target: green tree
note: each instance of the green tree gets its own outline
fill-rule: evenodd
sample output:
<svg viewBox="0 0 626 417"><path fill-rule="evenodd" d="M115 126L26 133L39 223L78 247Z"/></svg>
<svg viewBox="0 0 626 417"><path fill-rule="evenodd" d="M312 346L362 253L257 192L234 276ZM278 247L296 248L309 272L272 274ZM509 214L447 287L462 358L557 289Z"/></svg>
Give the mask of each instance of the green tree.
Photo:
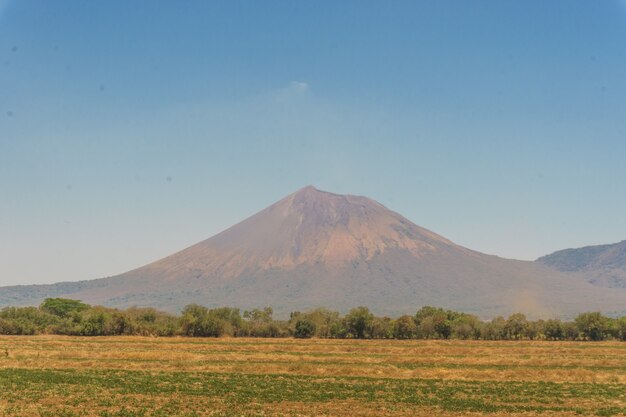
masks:
<svg viewBox="0 0 626 417"><path fill-rule="evenodd" d="M291 313L289 322L292 327L292 332L296 332L294 327L298 320L309 320L314 323L316 328L315 335L322 338L338 337L335 335L331 334L331 328L337 323L341 323L341 318L338 312L329 310L325 308L319 308L306 312L293 312Z"/></svg>
<svg viewBox="0 0 626 417"><path fill-rule="evenodd" d="M286 322L274 320L272 317L273 311L271 307L267 307L262 310L258 309L254 309L250 311L245 311L243 315L245 319L247 319L245 331L243 333L248 336L257 337L284 337L290 334L288 323Z"/></svg>
<svg viewBox="0 0 626 417"><path fill-rule="evenodd" d="M106 334L105 331L107 319L110 319L106 312L100 309L91 309L84 312L78 325L77 326L76 331L79 335L90 336L101 336Z"/></svg>
<svg viewBox="0 0 626 417"><path fill-rule="evenodd" d="M129 318L122 312L114 312L111 317L108 323L108 327L106 330L106 334L116 335L133 334L133 328Z"/></svg>
<svg viewBox="0 0 626 417"><path fill-rule="evenodd" d="M240 335L244 326L244 323L239 308L221 307L209 311L209 314L219 319L223 324L223 335L235 336Z"/></svg>
<svg viewBox="0 0 626 417"><path fill-rule="evenodd" d="M459 314L451 311L447 311L442 309L429 306L424 306L415 314L415 320L417 327L418 338L439 338L448 339L452 333L452 322L458 318Z"/></svg>
<svg viewBox="0 0 626 417"><path fill-rule="evenodd" d="M299 338L310 338L314 335L316 330L316 326L314 322L310 320L306 319L301 319L296 322L295 326L294 337Z"/></svg>
<svg viewBox="0 0 626 417"><path fill-rule="evenodd" d="M616 320L616 326L618 330L618 336L619 340L626 341L626 316L620 318Z"/></svg>
<svg viewBox="0 0 626 417"><path fill-rule="evenodd" d="M434 325L436 331L437 337L441 338L446 339L450 338L452 331L452 322L453 320L450 316L448 312L444 312L442 311L432 316Z"/></svg>
<svg viewBox="0 0 626 417"><path fill-rule="evenodd" d="M408 315L404 315L395 320L394 324L393 333L394 338L399 339L411 339L415 337L417 329L414 318Z"/></svg>
<svg viewBox="0 0 626 417"><path fill-rule="evenodd" d="M569 340L575 340L579 338L580 334L580 333L577 326L575 322L564 322L563 325L563 329L564 339Z"/></svg>
<svg viewBox="0 0 626 417"><path fill-rule="evenodd" d="M512 340L518 340L522 338L526 333L528 329L528 322L525 315L520 313L517 313L510 316L506 321L504 327L504 331L507 339Z"/></svg>
<svg viewBox="0 0 626 417"><path fill-rule="evenodd" d="M605 339L608 328L608 319L599 312L590 312L586 313L582 313L575 318L576 325L580 333L587 339L593 341L600 341Z"/></svg>
<svg viewBox="0 0 626 417"><path fill-rule="evenodd" d="M375 339L388 339L393 338L394 328L394 322L391 318L387 317L374 317L371 324L369 328L368 337Z"/></svg>
<svg viewBox="0 0 626 417"><path fill-rule="evenodd" d="M371 328L374 318L374 316L367 307L361 306L352 309L345 317L346 325L348 331L354 338L362 339L366 337Z"/></svg>
<svg viewBox="0 0 626 417"><path fill-rule="evenodd" d="M415 317L415 321L417 326L419 326L423 319L434 316L435 314L444 312L442 309L430 306L425 306L416 312Z"/></svg>
<svg viewBox="0 0 626 417"><path fill-rule="evenodd" d="M417 328L417 332L418 338L423 339L431 339L438 338L439 336L436 329L435 322L433 316L428 316L421 319Z"/></svg>
<svg viewBox="0 0 626 417"><path fill-rule="evenodd" d="M272 307L265 307L263 310L256 308L250 311L244 311L243 317L251 321L256 322L265 322L267 323L272 321L273 310Z"/></svg>
<svg viewBox="0 0 626 417"><path fill-rule="evenodd" d="M59 317L68 317L72 313L77 312L81 312L87 310L90 306L78 300L59 298L46 298L40 306L41 310Z"/></svg>
<svg viewBox="0 0 626 417"><path fill-rule="evenodd" d="M349 334L347 326L345 320L339 320L334 322L330 325L329 332L330 337L340 339L347 338Z"/></svg>
<svg viewBox="0 0 626 417"><path fill-rule="evenodd" d="M506 336L505 329L506 321L503 317L499 316L493 319L482 327L482 338L485 340L503 340Z"/></svg>
<svg viewBox="0 0 626 417"><path fill-rule="evenodd" d="M452 337L458 339L476 339L480 338L481 334L481 329L483 324L476 316L468 314L461 314L452 321Z"/></svg>
<svg viewBox="0 0 626 417"><path fill-rule="evenodd" d="M554 319L550 319L545 322L544 329L544 334L547 339L552 340L562 340L565 336L565 330L563 324L560 320Z"/></svg>
<svg viewBox="0 0 626 417"><path fill-rule="evenodd" d="M205 307L194 304L186 306L183 310L180 320L181 332L185 335L199 337L219 337L224 333L225 321L214 312L210 311Z"/></svg>

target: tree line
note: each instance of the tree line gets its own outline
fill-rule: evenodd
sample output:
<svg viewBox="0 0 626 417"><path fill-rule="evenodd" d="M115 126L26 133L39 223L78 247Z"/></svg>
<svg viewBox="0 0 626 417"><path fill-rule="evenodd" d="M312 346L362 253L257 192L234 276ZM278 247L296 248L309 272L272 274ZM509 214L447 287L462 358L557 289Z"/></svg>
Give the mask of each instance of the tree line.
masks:
<svg viewBox="0 0 626 417"><path fill-rule="evenodd" d="M428 306L420 308L414 315L405 315L395 318L375 316L367 307L356 307L344 315L336 311L320 308L304 312L292 312L288 320L274 319L272 307L247 311L226 307L212 309L195 304L187 305L179 316L154 309L133 307L123 310L85 304L80 301L61 298L48 298L38 307L6 307L0 311L0 335L25 335L46 334L92 336L129 335L211 337L265 337L387 339L463 339L486 340L583 340L598 341L611 339L626 341L626 317L614 318L605 316L598 312L581 313L573 321L551 320L528 320L524 314L516 313L507 318L498 317L484 322L474 315Z"/></svg>

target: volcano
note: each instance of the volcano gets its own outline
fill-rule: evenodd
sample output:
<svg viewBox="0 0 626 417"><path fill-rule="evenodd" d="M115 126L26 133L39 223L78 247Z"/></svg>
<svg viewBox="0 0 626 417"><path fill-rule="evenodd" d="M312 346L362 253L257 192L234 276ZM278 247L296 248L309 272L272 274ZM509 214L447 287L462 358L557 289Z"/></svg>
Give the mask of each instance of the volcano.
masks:
<svg viewBox="0 0 626 417"><path fill-rule="evenodd" d="M77 282L0 288L0 305L38 304L45 297L60 296L113 307L150 306L176 312L187 304L196 303L211 307L233 306L245 309L272 306L277 314L283 316L292 311L323 307L344 311L359 305L369 306L377 314L397 315L414 312L426 304L477 314L483 318L522 312L531 317L569 317L583 311L596 310L620 315L626 307L626 289L605 288L593 285L576 272L563 272L539 263L506 259L473 251L417 225L373 200L366 197L328 193L309 186L290 195L221 233L165 258L118 276Z"/></svg>

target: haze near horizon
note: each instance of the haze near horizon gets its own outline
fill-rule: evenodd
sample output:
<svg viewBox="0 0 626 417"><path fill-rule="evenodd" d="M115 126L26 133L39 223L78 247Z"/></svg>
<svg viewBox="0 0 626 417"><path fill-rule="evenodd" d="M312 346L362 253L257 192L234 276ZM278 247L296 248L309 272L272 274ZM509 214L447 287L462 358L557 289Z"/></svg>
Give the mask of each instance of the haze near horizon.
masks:
<svg viewBox="0 0 626 417"><path fill-rule="evenodd" d="M626 140L626 47L626 8L622 1L515 1L363 2L274 3L192 1L179 4L155 1L88 3L78 1L0 0L0 286L90 279L123 273L210 237L307 184L336 193L366 196L467 248L508 258L531 259L566 248L626 240Z"/></svg>

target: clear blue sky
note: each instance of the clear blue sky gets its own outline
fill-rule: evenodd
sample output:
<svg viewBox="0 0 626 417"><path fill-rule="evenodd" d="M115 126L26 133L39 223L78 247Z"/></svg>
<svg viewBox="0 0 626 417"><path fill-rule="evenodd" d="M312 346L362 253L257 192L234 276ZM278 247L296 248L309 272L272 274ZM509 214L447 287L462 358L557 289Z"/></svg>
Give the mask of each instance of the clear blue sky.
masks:
<svg viewBox="0 0 626 417"><path fill-rule="evenodd" d="M618 0L366 1L98 1L0 0L0 285L88 279L124 272L203 240L303 186L312 184L323 190L370 196L415 222L470 248L506 257L532 259L557 249L626 240L626 2Z"/></svg>

